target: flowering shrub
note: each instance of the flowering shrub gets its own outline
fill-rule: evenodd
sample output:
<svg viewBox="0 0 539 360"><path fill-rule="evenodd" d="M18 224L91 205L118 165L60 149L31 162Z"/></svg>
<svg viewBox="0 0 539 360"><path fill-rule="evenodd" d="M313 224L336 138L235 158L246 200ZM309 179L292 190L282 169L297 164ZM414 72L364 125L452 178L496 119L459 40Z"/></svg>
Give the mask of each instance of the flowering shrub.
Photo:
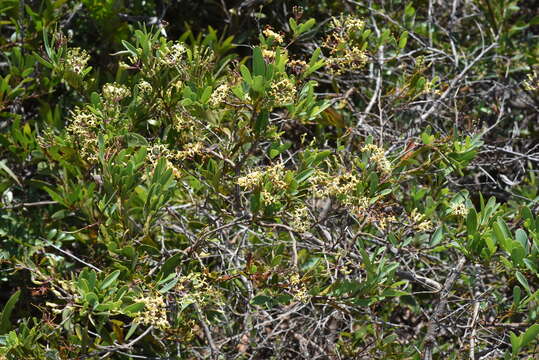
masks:
<svg viewBox="0 0 539 360"><path fill-rule="evenodd" d="M461 358L517 358L536 355L539 240L534 150L537 83L536 59L514 44L537 46L536 19L520 18L533 30L525 36L525 26L509 27L519 14L504 1L493 7L488 0L435 9L392 1L383 9L345 0L348 11L323 2L280 15L274 3L264 7L267 17L247 1L233 9L221 4L234 37L219 36L214 28L175 35L180 28L150 19L136 26L119 20L130 18L107 2L44 2L41 16L28 4L25 14L1 18L12 27L2 28L6 63L0 67L0 208L0 287L0 359L194 358L235 359ZM103 45L88 38L88 18L103 28L116 30ZM268 24L233 33L240 20L253 17ZM484 33L483 37L466 32L471 16ZM149 9L125 6L134 16ZM522 123L507 126L508 117ZM499 147L500 138L513 146ZM456 28L450 35L444 26Z"/></svg>

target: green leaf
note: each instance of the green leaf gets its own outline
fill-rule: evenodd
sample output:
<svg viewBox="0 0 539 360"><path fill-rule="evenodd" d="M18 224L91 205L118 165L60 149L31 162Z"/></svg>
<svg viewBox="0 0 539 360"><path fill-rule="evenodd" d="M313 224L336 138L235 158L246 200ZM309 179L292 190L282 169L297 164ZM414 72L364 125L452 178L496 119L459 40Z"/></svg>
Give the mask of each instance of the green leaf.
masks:
<svg viewBox="0 0 539 360"><path fill-rule="evenodd" d="M522 335L521 336L521 347L525 347L526 346L538 337L539 333L539 324L535 324L526 330L526 332Z"/></svg>
<svg viewBox="0 0 539 360"><path fill-rule="evenodd" d="M467 226L467 231L469 235L473 235L477 230L477 213L475 209L474 208L470 208L468 212L466 224Z"/></svg>
<svg viewBox="0 0 539 360"><path fill-rule="evenodd" d="M315 169L307 169L302 171L295 176L295 181L296 179L297 183L301 183L308 179L313 173L314 173Z"/></svg>
<svg viewBox="0 0 539 360"><path fill-rule="evenodd" d="M404 31L401 35L399 40L399 44L398 45L400 49L404 49L406 45L408 38L408 32L406 31Z"/></svg>
<svg viewBox="0 0 539 360"><path fill-rule="evenodd" d="M259 93L263 93L265 89L265 84L264 77L259 75L253 78L252 86L253 90Z"/></svg>
<svg viewBox="0 0 539 360"><path fill-rule="evenodd" d="M180 263L182 258L183 258L183 253L177 253L166 260L161 269L158 278L162 279L166 277L173 272Z"/></svg>
<svg viewBox="0 0 539 360"><path fill-rule="evenodd" d="M519 282L524 288L527 292L528 294L532 294L531 293L528 281L522 273L518 271L516 271L515 276Z"/></svg>
<svg viewBox="0 0 539 360"><path fill-rule="evenodd" d="M319 257L309 257L301 266L301 271L307 271L313 268L320 262L321 258Z"/></svg>
<svg viewBox="0 0 539 360"><path fill-rule="evenodd" d="M5 171L20 187L22 187L22 183L20 182L18 178L6 164L5 165L6 160L2 160L1 162L0 160L0 169Z"/></svg>
<svg viewBox="0 0 539 360"><path fill-rule="evenodd" d="M421 135L422 142L426 145L429 145L433 143L435 139L435 136L430 134L426 132L423 132Z"/></svg>
<svg viewBox="0 0 539 360"><path fill-rule="evenodd" d="M122 44L130 54L132 56L138 56L138 53L136 48L128 42L124 40L121 41Z"/></svg>
<svg viewBox="0 0 539 360"><path fill-rule="evenodd" d="M513 303L516 308L519 306L521 298L521 290L519 286L515 285L513 288Z"/></svg>
<svg viewBox="0 0 539 360"><path fill-rule="evenodd" d="M202 104L206 104L209 100L211 96L212 92L212 87L208 85L201 94L199 102Z"/></svg>
<svg viewBox="0 0 539 360"><path fill-rule="evenodd" d="M510 332L510 340L512 348L512 353L514 356L517 355L520 350L521 346L521 338L514 333L512 332Z"/></svg>
<svg viewBox="0 0 539 360"><path fill-rule="evenodd" d="M495 237L497 241L500 245L503 250L509 253L510 253L510 247L509 242L504 232L504 230L502 230L502 226L499 222L495 222L492 227Z"/></svg>
<svg viewBox="0 0 539 360"><path fill-rule="evenodd" d="M88 304L89 304L94 310L96 306L99 305L99 298L95 293L91 292L84 294L84 301Z"/></svg>
<svg viewBox="0 0 539 360"><path fill-rule="evenodd" d="M0 335L7 333L11 327L10 318L13 310L20 297L20 290L18 290L10 297L6 303L0 316Z"/></svg>
<svg viewBox="0 0 539 360"><path fill-rule="evenodd" d="M269 123L269 113L266 109L260 113L256 119L254 128L256 134L261 134L266 128Z"/></svg>
<svg viewBox="0 0 539 360"><path fill-rule="evenodd" d="M407 17L411 17L414 16L415 12L415 10L412 2L410 2L406 5L405 10L405 14Z"/></svg>
<svg viewBox="0 0 539 360"><path fill-rule="evenodd" d="M267 305L267 306L271 305L272 299L269 297L264 295L260 295L255 297L251 300L251 304L256 305L262 306L263 305Z"/></svg>
<svg viewBox="0 0 539 360"><path fill-rule="evenodd" d="M129 147L148 146L148 141L141 135L137 133L129 132L131 133L127 133L124 137L125 142L126 141Z"/></svg>
<svg viewBox="0 0 539 360"><path fill-rule="evenodd" d="M253 80L251 74L249 70L246 66L242 64L240 67L240 72L242 75L244 81L250 86L252 86Z"/></svg>
<svg viewBox="0 0 539 360"><path fill-rule="evenodd" d="M266 68L264 59L262 53L261 49L258 47L256 47L253 52L253 73L255 77L258 76L264 77L265 76Z"/></svg>
<svg viewBox="0 0 539 360"><path fill-rule="evenodd" d="M138 302L127 306L122 309L122 313L129 315L136 313L143 310L145 306L146 305L142 302Z"/></svg>
<svg viewBox="0 0 539 360"><path fill-rule="evenodd" d="M102 282L100 286L100 290L103 290L107 288L113 284L117 279L121 272L120 270L116 270L107 276Z"/></svg>
<svg viewBox="0 0 539 360"><path fill-rule="evenodd" d="M314 26L316 22L315 19L311 18L310 19L300 25L297 33L300 35L308 31Z"/></svg>
<svg viewBox="0 0 539 360"><path fill-rule="evenodd" d="M250 198L250 209L253 214L255 214L260 210L261 204L261 197L260 192L256 191L258 192L253 193Z"/></svg>
<svg viewBox="0 0 539 360"><path fill-rule="evenodd" d="M135 332L139 324L140 323L134 322L132 322L130 329L129 328L128 332L125 337L125 340L128 340ZM143 306L145 305L143 304L142 304ZM138 305L137 303L136 305Z"/></svg>
<svg viewBox="0 0 539 360"><path fill-rule="evenodd" d="M289 23L290 27L294 34L295 35L297 36L297 23L293 17L289 18Z"/></svg>
<svg viewBox="0 0 539 360"><path fill-rule="evenodd" d="M160 289L159 288L159 293L161 293L162 294L167 292L175 286L179 280L179 279L180 278L176 277L171 281L169 282Z"/></svg>
<svg viewBox="0 0 539 360"><path fill-rule="evenodd" d="M528 258L524 258L523 261L527 268L531 271L537 275L539 275L538 273L537 266L536 262L533 261Z"/></svg>
<svg viewBox="0 0 539 360"><path fill-rule="evenodd" d="M528 239L527 235L525 231L521 229L517 229L515 234L515 238L517 242L519 242L526 251L527 254L528 244Z"/></svg>
<svg viewBox="0 0 539 360"><path fill-rule="evenodd" d="M514 266L517 267L521 265L522 264L522 260L525 258L526 254L525 250L519 243L515 241L512 246L511 252L511 256Z"/></svg>
<svg viewBox="0 0 539 360"><path fill-rule="evenodd" d="M379 39L379 45L383 45L388 41L391 34L390 30L386 28L387 29L384 29Z"/></svg>
<svg viewBox="0 0 539 360"><path fill-rule="evenodd" d="M324 60L318 60L321 53L321 49L319 47L314 50L314 51L311 57L307 68L302 75L302 79L308 76L323 66L324 66L325 62Z"/></svg>
<svg viewBox="0 0 539 360"><path fill-rule="evenodd" d="M440 243L442 241L443 237L443 227L438 227L434 233L433 234L430 241L430 246L433 247Z"/></svg>

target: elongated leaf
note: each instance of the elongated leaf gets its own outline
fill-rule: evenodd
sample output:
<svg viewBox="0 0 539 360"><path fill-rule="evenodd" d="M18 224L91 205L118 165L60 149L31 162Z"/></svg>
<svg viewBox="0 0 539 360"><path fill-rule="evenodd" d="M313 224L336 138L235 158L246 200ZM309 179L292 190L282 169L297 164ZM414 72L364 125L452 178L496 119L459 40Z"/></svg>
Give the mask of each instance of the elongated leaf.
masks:
<svg viewBox="0 0 539 360"><path fill-rule="evenodd" d="M257 118L255 122L255 131L257 134L261 134L265 129L269 123L269 115L268 111L262 111Z"/></svg>
<svg viewBox="0 0 539 360"><path fill-rule="evenodd" d="M261 49L258 47L254 49L253 54L253 72L254 76L260 76L264 77L265 75L265 62L262 53Z"/></svg>
<svg viewBox="0 0 539 360"><path fill-rule="evenodd" d="M122 313L129 315L136 313L144 309L145 305L143 302L138 302L140 303L136 303L129 305L122 309Z"/></svg>
<svg viewBox="0 0 539 360"><path fill-rule="evenodd" d="M527 256L528 244L528 239L527 235L525 231L521 229L517 229L515 235L515 237L516 241L520 243L525 251Z"/></svg>
<svg viewBox="0 0 539 360"><path fill-rule="evenodd" d="M294 34L296 34L297 30L297 23L294 18L290 17L289 19L289 23L290 27Z"/></svg>
<svg viewBox="0 0 539 360"><path fill-rule="evenodd" d="M399 47L400 49L404 49L406 45L408 38L408 33L409 32L405 31L401 34L401 36L399 40Z"/></svg>
<svg viewBox="0 0 539 360"><path fill-rule="evenodd" d="M252 86L253 90L257 91L255 92L263 93L265 89L264 82L265 84L264 77L262 76L255 76L253 79Z"/></svg>
<svg viewBox="0 0 539 360"><path fill-rule="evenodd" d="M1 160L3 161L0 161L0 169L4 170L18 185L22 187L22 185L18 178L12 171L5 163L5 160Z"/></svg>
<svg viewBox="0 0 539 360"><path fill-rule="evenodd" d="M539 334L539 324L535 324L526 330L526 331L521 337L521 347L524 347L537 338Z"/></svg>
<svg viewBox="0 0 539 360"><path fill-rule="evenodd" d="M0 335L7 333L10 329L11 325L10 320L11 315L14 308L19 299L20 295L20 289L11 296L5 305L0 317Z"/></svg>
<svg viewBox="0 0 539 360"><path fill-rule="evenodd" d="M466 221L467 226L467 230L468 234L473 235L477 230L477 214L475 210L476 209L470 208L467 217L467 223Z"/></svg>
<svg viewBox="0 0 539 360"><path fill-rule="evenodd" d="M302 171L295 176L295 180L299 183L301 183L308 179L314 172L315 170L311 168L312 169L307 169Z"/></svg>
<svg viewBox="0 0 539 360"><path fill-rule="evenodd" d="M170 274L174 271L175 271L176 267L180 262L183 256L183 254L181 253L177 253L166 260L161 269L158 278L164 278Z"/></svg>
<svg viewBox="0 0 539 360"><path fill-rule="evenodd" d="M137 50L135 47L128 42L124 40L121 40L122 44L127 50L130 54L132 56L136 56L138 55Z"/></svg>
<svg viewBox="0 0 539 360"><path fill-rule="evenodd" d="M251 86L253 82L251 74L249 70L246 66L242 64L240 67L240 71L242 75L244 81Z"/></svg>
<svg viewBox="0 0 539 360"><path fill-rule="evenodd" d="M512 332L510 332L510 340L512 348L512 354L515 355L519 352L521 347L521 343L522 339L514 333Z"/></svg>
<svg viewBox="0 0 539 360"><path fill-rule="evenodd" d="M430 241L430 246L433 247L435 246L441 242L443 238L443 227L438 227L438 228L433 234Z"/></svg>
<svg viewBox="0 0 539 360"><path fill-rule="evenodd" d="M497 222L493 224L492 228L494 232L495 237L497 241L500 245L502 249L510 253L510 247L508 239L505 236L503 231L500 226Z"/></svg>
<svg viewBox="0 0 539 360"><path fill-rule="evenodd" d="M101 290L105 289L113 284L116 280L120 274L122 272L119 270L117 270L113 272L106 277L101 284L100 288Z"/></svg>
<svg viewBox="0 0 539 360"><path fill-rule="evenodd" d="M531 293L528 281L522 273L518 271L516 271L515 276L519 282L524 288L527 292L529 294Z"/></svg>

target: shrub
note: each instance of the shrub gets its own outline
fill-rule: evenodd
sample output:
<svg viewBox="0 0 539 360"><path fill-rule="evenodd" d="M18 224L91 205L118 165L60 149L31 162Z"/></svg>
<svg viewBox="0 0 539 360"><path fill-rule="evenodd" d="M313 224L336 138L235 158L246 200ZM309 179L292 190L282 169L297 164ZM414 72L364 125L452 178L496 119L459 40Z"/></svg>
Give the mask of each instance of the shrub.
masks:
<svg viewBox="0 0 539 360"><path fill-rule="evenodd" d="M535 354L539 329L536 310L539 239L534 168L537 159L531 149L537 132L531 120L537 89L533 54L517 45L536 44L537 37L523 31L537 23L525 14L517 22L517 1L496 6L486 1L450 8L430 9L394 1L384 9L346 1L353 13L322 3L294 9L285 23L274 13L254 39L243 33L242 41L252 41L247 57L232 36L219 36L212 27L196 38L191 31L171 41L164 26L128 25L118 20L113 6L82 2L89 17L78 19L81 32L86 18L119 31L110 43L74 42L61 29L62 10L46 3L39 14L27 6L24 26L17 25L10 40L0 42L6 49L0 87L1 135L0 188L2 195L0 284L6 292L0 318L0 359L133 358L400 358L485 357L516 358ZM255 9L246 3L228 12L230 19ZM524 123L516 138L506 113ZM492 170L498 163L487 161L492 154L504 166L498 181ZM474 22L487 33L481 38L465 31ZM520 164L521 181L513 181L514 164ZM499 148L496 136L516 148ZM480 186L481 176L493 182ZM456 27L451 35L444 26Z"/></svg>

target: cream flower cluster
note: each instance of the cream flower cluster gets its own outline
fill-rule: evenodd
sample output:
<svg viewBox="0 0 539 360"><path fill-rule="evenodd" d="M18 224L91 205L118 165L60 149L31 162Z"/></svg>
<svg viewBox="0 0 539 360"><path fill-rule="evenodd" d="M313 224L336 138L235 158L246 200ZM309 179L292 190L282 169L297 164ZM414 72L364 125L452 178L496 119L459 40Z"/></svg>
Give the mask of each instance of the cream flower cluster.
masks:
<svg viewBox="0 0 539 360"><path fill-rule="evenodd" d="M296 88L293 82L287 78L272 83L269 91L269 95L275 105L279 106L280 105L285 105L293 103L296 95Z"/></svg>
<svg viewBox="0 0 539 360"><path fill-rule="evenodd" d="M262 54L265 60L269 63L274 61L276 56L276 55L275 51L266 49L264 49L263 51L262 49Z"/></svg>
<svg viewBox="0 0 539 360"><path fill-rule="evenodd" d="M524 89L531 92L539 90L539 72L538 72L534 70L533 73L528 74L527 77L528 79L523 82Z"/></svg>
<svg viewBox="0 0 539 360"><path fill-rule="evenodd" d="M257 170L256 171L252 171L247 174L244 176L238 178L237 180L237 184L241 187L250 190L252 190L261 184L262 181L264 176L264 172Z"/></svg>
<svg viewBox="0 0 539 360"><path fill-rule="evenodd" d="M292 212L291 216L290 225L293 229L299 233L304 233L308 231L312 225L312 220L311 220L308 208L306 206L302 206L297 208Z"/></svg>
<svg viewBox="0 0 539 360"><path fill-rule="evenodd" d="M365 23L362 19L349 15L344 15L346 16L334 17L331 20L331 26L333 29L341 34L346 33L363 29Z"/></svg>
<svg viewBox="0 0 539 360"><path fill-rule="evenodd" d="M179 301L182 309L191 304L196 304L200 306L204 306L210 303L220 305L222 302L223 294L214 286L211 283L206 275L198 272L193 272L180 277L178 282L175 287L175 291L180 297Z"/></svg>
<svg viewBox="0 0 539 360"><path fill-rule="evenodd" d="M219 86L213 91L213 92L209 101L210 105L215 107L221 105L227 97L229 93L230 88L228 84L223 84Z"/></svg>
<svg viewBox="0 0 539 360"><path fill-rule="evenodd" d="M368 144L361 148L361 152L370 152L370 160L376 163L378 170L384 174L389 174L391 171L391 164L386 157L383 149L373 144Z"/></svg>
<svg viewBox="0 0 539 360"><path fill-rule="evenodd" d="M413 223L414 228L419 231L422 232L429 231L433 229L433 225L431 221L427 219L425 215L420 213L415 207L411 212L410 217Z"/></svg>
<svg viewBox="0 0 539 360"><path fill-rule="evenodd" d="M81 75L84 70L85 69L90 58L89 54L84 50L79 49L81 48L69 48L67 51L65 61L65 70L74 72L75 73Z"/></svg>
<svg viewBox="0 0 539 360"><path fill-rule="evenodd" d="M301 60L292 60L287 63L287 67L291 69L293 73L297 74L301 74L302 73L307 69L308 65L305 61Z"/></svg>
<svg viewBox="0 0 539 360"><path fill-rule="evenodd" d="M113 103L117 103L131 94L130 91L126 86L115 83L108 83L103 86L102 93L105 99Z"/></svg>
<svg viewBox="0 0 539 360"><path fill-rule="evenodd" d="M185 150L178 151L177 156L176 154L176 159L181 160L192 158L196 155L198 155L202 153L204 149L204 144L201 142L193 142L195 143L191 143L184 145Z"/></svg>
<svg viewBox="0 0 539 360"><path fill-rule="evenodd" d="M450 205L450 210L453 215L460 216L464 217L467 216L469 210L468 209L465 204L466 203L453 203L451 204Z"/></svg>
<svg viewBox="0 0 539 360"><path fill-rule="evenodd" d="M295 300L300 302L305 303L309 301L311 297L308 293L308 290L298 274L292 274L290 277L290 282L292 293L293 296Z"/></svg>
<svg viewBox="0 0 539 360"><path fill-rule="evenodd" d="M279 194L280 191L285 190L288 185L286 181L284 180L286 175L286 170L283 163L278 163L260 170L254 170L243 176L237 179L236 183L241 187L247 190L253 190L262 186L260 194L266 204L275 203L282 197ZM264 182L266 179L266 185Z"/></svg>
<svg viewBox="0 0 539 360"><path fill-rule="evenodd" d="M145 304L145 309L135 315L135 321L142 324L155 326L154 327L162 330L170 328L166 313L166 304L163 297L160 295L155 295L153 296L143 297L136 300L137 302L141 302Z"/></svg>
<svg viewBox="0 0 539 360"><path fill-rule="evenodd" d="M366 52L358 45L354 44L354 33L362 29L365 24L363 20L350 16L345 16L341 17L333 17L330 27L332 31L325 39L323 43L324 47L328 48L330 52L330 56L326 60L326 64L329 72L335 75L341 75L346 72L358 70L362 68L367 63L368 59Z"/></svg>
<svg viewBox="0 0 539 360"><path fill-rule="evenodd" d="M186 49L184 45L180 43L176 43L168 48L168 46L163 50L161 52L160 63L168 67L178 66L183 58L183 56L186 52Z"/></svg>
<svg viewBox="0 0 539 360"><path fill-rule="evenodd" d="M89 161L97 161L97 138L95 132L101 121L96 115L87 109L75 108L70 114L71 119L66 128L68 134L72 141L76 141L80 144L81 157Z"/></svg>
<svg viewBox="0 0 539 360"><path fill-rule="evenodd" d="M153 89L152 85L148 82L144 80L141 80L136 86L138 90L141 94L147 95L151 93L152 93Z"/></svg>
<svg viewBox="0 0 539 360"><path fill-rule="evenodd" d="M265 36L268 38L272 39L276 42L280 44L281 44L285 41L284 40L283 36L277 33L270 28L269 27L263 30L264 37Z"/></svg>

